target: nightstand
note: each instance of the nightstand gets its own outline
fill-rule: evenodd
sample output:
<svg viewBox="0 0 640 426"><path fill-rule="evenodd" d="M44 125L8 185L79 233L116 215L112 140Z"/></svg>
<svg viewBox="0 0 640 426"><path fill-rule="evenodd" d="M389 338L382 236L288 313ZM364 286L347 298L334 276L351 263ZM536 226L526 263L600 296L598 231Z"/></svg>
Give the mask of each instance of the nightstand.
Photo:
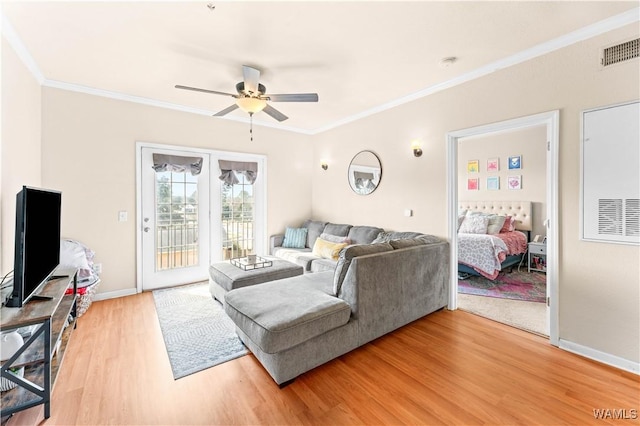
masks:
<svg viewBox="0 0 640 426"><path fill-rule="evenodd" d="M528 272L535 271L546 273L546 243L530 242L528 245Z"/></svg>

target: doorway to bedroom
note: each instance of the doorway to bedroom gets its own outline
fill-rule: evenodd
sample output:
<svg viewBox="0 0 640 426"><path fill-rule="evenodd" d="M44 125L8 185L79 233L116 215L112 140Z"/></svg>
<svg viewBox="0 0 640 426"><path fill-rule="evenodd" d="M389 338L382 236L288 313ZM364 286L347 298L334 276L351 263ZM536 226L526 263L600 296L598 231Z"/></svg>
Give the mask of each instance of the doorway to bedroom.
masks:
<svg viewBox="0 0 640 426"><path fill-rule="evenodd" d="M455 294L455 304L457 308L543 336L551 337L552 317L548 304L551 294L550 277L547 242L551 242L552 235L548 235L549 220L555 207L552 195L555 177L550 130L553 113L547 116L541 115L484 126L449 135L450 166L455 172L455 191L450 207L454 217L450 221L455 232L451 240L456 252L452 266L456 276L452 278Z"/></svg>

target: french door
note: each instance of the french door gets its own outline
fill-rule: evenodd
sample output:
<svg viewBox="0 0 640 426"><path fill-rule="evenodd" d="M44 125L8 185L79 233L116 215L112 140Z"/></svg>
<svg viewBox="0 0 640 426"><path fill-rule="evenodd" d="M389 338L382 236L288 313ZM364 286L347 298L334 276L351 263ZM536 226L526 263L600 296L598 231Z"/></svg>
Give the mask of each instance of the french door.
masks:
<svg viewBox="0 0 640 426"><path fill-rule="evenodd" d="M141 216L140 233L142 254L141 258L142 290L148 290L207 280L210 252L210 159L207 153L142 147L140 154ZM187 169L183 171L154 169L154 154L170 156L174 158L196 157L202 160L199 174Z"/></svg>

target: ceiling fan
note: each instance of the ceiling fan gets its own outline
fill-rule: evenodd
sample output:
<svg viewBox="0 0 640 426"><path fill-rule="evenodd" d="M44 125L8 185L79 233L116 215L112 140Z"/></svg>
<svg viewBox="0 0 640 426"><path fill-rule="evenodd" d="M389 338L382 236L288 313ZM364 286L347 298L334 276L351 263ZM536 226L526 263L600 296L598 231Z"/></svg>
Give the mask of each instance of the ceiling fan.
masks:
<svg viewBox="0 0 640 426"><path fill-rule="evenodd" d="M259 83L260 75L260 70L249 66L243 65L243 81L236 84L236 88L237 94L223 92L186 86L180 85L175 85L175 88L227 96L230 96L236 99L236 103L212 115L216 117L223 116L239 108L248 113L251 118L255 112L263 111L280 122L285 121L288 117L267 103L268 101L273 102L318 102L318 97L317 93L277 94L266 94L266 87Z"/></svg>

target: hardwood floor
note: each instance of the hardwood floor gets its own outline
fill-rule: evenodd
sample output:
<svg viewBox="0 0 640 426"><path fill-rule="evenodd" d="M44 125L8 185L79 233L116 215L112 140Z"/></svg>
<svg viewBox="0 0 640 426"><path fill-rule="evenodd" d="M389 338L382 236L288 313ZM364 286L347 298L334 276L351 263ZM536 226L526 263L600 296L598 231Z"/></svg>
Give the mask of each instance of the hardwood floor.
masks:
<svg viewBox="0 0 640 426"><path fill-rule="evenodd" d="M16 414L7 425L49 425L244 424L599 424L614 424L612 411L606 419L595 419L593 409L610 409L629 417L623 424L639 424L640 377L594 362L550 346L544 338L461 311L439 311L303 375L286 388L280 390L253 356L249 355L174 381L156 316L152 294L144 293L136 296L96 302L78 322L53 393L50 419L42 423L42 408L35 408Z"/></svg>

